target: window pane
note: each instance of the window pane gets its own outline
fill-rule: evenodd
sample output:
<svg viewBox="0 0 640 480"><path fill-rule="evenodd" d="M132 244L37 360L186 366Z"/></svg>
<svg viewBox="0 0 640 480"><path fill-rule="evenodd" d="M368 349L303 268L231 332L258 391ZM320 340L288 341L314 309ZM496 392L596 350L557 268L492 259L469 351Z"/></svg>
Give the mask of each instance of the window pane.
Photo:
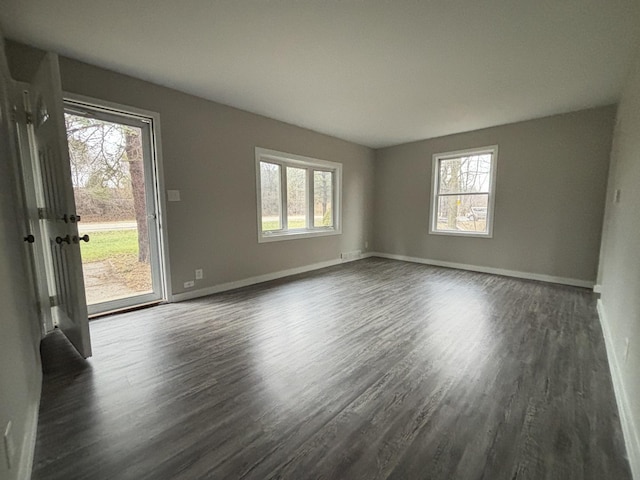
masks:
<svg viewBox="0 0 640 480"><path fill-rule="evenodd" d="M307 194L306 169L291 167L286 167L287 179L287 207L288 229L304 229L308 226L306 224L307 208Z"/></svg>
<svg viewBox="0 0 640 480"><path fill-rule="evenodd" d="M462 195L442 196L438 197L438 206L436 231L463 231L481 233L487 233L487 229L488 195L484 194L478 195Z"/></svg>
<svg viewBox="0 0 640 480"><path fill-rule="evenodd" d="M261 195L262 217L262 231L278 230L282 228L281 213L281 178L280 165L264 162L260 162Z"/></svg>
<svg viewBox="0 0 640 480"><path fill-rule="evenodd" d="M439 161L439 193L462 193L489 192L490 181L491 159L492 155L488 153L486 154L467 156L449 159L444 159Z"/></svg>
<svg viewBox="0 0 640 480"><path fill-rule="evenodd" d="M317 171L313 171L314 177L314 227L333 227L333 210L332 206L333 190L333 174L329 171Z"/></svg>

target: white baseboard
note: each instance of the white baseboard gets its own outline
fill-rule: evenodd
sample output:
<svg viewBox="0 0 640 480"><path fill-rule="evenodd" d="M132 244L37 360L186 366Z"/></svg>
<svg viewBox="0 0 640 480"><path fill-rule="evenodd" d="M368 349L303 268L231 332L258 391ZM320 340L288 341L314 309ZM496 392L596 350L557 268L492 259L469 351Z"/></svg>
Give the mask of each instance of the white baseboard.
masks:
<svg viewBox="0 0 640 480"><path fill-rule="evenodd" d="M414 257L376 252L372 252L369 256L373 256L397 260L443 267L486 273L539 281L582 287L591 289L594 285L594 282L584 280L540 274L489 267L436 260Z"/></svg>
<svg viewBox="0 0 640 480"><path fill-rule="evenodd" d="M210 295L294 275L370 257L377 257L424 264L507 276L588 288L593 288L595 283L583 280L495 268L429 259L376 252L366 252L355 258L335 259L257 276L200 289L175 294L170 297L169 302L178 302Z"/></svg>
<svg viewBox="0 0 640 480"><path fill-rule="evenodd" d="M629 462L633 479L640 480L640 436L633 422L633 417L627 393L624 384L621 367L613 343L610 327L601 298L597 302L597 309L605 341L607 355L617 404Z"/></svg>
<svg viewBox="0 0 640 480"><path fill-rule="evenodd" d="M372 253L363 253L357 258L335 259L294 268L270 273L252 277L232 282L224 283L201 289L175 294L171 297L170 302L178 302L210 295L273 280L294 275L354 261L370 257Z"/></svg>
<svg viewBox="0 0 640 480"><path fill-rule="evenodd" d="M598 294L602 293L602 285L599 284L595 284L593 287L593 292Z"/></svg>

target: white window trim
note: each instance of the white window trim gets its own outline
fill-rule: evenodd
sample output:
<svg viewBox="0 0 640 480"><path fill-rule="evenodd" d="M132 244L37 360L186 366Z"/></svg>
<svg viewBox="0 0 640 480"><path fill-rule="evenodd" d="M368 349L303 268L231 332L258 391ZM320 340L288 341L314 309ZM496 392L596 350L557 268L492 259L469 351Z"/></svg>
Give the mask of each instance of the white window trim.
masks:
<svg viewBox="0 0 640 480"><path fill-rule="evenodd" d="M258 242L262 243L285 240L308 238L342 234L341 208L342 192L342 163L333 162L257 147L255 149L257 220ZM333 222L333 227L323 227L302 229L262 232L262 208L261 177L260 164L263 161L284 166L315 168L332 171L334 175ZM285 195L282 195L283 222L286 226L286 214ZM281 188L283 192L287 189L285 183L281 181ZM313 179L308 178L308 184L312 189ZM312 223L313 216L310 211L307 215ZM307 195L313 195L309 186ZM308 202L310 206L313 202Z"/></svg>
<svg viewBox="0 0 640 480"><path fill-rule="evenodd" d="M429 225L429 234L438 235L489 238L493 238L493 226L495 214L495 191L498 153L498 145L488 146L454 151L434 154L432 157L432 188L431 203ZM471 232L466 232L454 230L436 230L438 198L439 178L439 161L457 157L483 154L486 153L492 153L490 182L488 195L487 222L487 233Z"/></svg>

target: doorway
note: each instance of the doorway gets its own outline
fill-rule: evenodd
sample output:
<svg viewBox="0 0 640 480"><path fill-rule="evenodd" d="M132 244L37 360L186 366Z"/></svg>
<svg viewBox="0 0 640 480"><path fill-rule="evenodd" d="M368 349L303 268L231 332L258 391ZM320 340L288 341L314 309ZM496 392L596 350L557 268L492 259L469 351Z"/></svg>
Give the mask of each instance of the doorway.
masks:
<svg viewBox="0 0 640 480"><path fill-rule="evenodd" d="M153 118L98 105L67 99L65 103L65 121L76 210L80 220L78 224L84 281L88 312L92 316L162 301L166 298L165 293L158 205L157 159L154 148L154 123Z"/></svg>

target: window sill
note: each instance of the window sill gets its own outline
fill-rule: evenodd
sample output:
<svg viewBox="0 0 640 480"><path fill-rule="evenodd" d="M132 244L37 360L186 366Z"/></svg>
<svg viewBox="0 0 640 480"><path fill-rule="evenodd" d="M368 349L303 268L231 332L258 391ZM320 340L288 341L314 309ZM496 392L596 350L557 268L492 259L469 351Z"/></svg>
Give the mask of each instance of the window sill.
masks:
<svg viewBox="0 0 640 480"><path fill-rule="evenodd" d="M331 229L324 230L308 230L290 231L282 233L278 232L269 233L265 234L261 232L258 237L258 243L265 243L277 241L290 240L326 236L337 235L341 234L341 230Z"/></svg>
<svg viewBox="0 0 640 480"><path fill-rule="evenodd" d="M484 233L470 232L468 233L460 231L429 231L430 236L431 235L456 236L462 237L485 238L491 238L493 237L492 233Z"/></svg>

